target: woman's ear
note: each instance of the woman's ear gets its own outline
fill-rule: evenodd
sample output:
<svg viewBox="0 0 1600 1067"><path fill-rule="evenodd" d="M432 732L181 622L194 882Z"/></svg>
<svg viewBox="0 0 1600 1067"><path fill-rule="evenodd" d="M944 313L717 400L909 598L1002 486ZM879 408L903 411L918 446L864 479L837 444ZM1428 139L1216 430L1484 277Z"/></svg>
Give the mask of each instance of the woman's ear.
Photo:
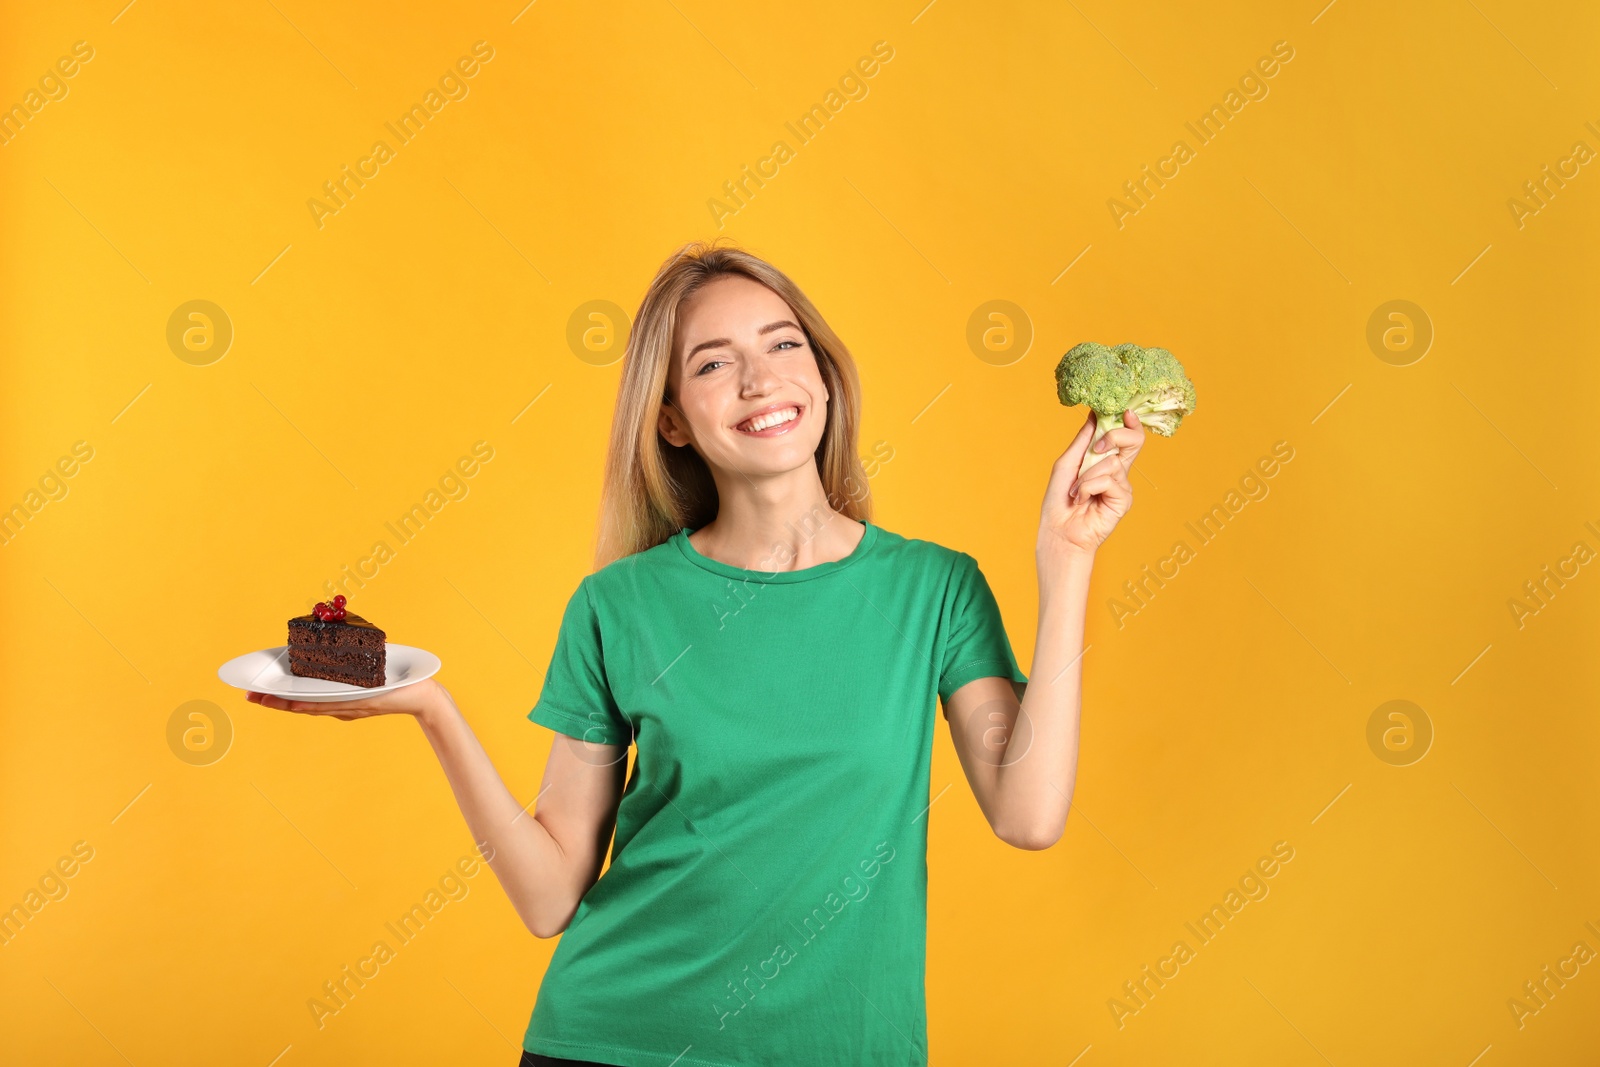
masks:
<svg viewBox="0 0 1600 1067"><path fill-rule="evenodd" d="M658 420L658 432L668 443L676 447L681 447L689 442L689 438L678 425L676 409L664 404L660 409Z"/></svg>

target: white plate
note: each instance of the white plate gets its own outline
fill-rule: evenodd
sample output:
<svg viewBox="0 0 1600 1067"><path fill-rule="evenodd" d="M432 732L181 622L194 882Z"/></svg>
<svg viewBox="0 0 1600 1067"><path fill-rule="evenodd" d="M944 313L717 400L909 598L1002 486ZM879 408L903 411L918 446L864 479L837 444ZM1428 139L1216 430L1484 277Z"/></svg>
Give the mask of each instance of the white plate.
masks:
<svg viewBox="0 0 1600 1067"><path fill-rule="evenodd" d="M441 661L436 655L415 647L386 642L384 686L370 688L334 681L296 676L289 671L288 645L251 652L228 661L219 668L218 675L223 682L240 689L281 697L288 700L312 702L333 702L383 694L429 678L441 668Z"/></svg>

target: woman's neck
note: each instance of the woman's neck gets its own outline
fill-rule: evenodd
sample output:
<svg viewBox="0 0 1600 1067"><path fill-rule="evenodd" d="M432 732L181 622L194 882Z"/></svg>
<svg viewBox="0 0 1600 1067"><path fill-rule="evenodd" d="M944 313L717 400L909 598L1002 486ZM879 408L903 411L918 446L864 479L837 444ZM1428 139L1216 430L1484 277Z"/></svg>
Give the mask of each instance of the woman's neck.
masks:
<svg viewBox="0 0 1600 1067"><path fill-rule="evenodd" d="M759 487L745 486L754 491L719 494L718 516L690 536L690 543L702 556L736 567L770 572L798 570L849 557L865 533L865 526L831 507L818 479L811 492L779 495L776 499L762 499Z"/></svg>

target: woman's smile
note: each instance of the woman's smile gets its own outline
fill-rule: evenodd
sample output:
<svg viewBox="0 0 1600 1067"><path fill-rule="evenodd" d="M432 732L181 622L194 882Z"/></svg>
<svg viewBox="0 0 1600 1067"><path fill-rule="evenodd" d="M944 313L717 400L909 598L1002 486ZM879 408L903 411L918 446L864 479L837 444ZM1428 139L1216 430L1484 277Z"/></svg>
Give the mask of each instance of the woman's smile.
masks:
<svg viewBox="0 0 1600 1067"><path fill-rule="evenodd" d="M802 405L787 403L778 403L762 408L735 425L734 429L743 435L758 437L774 437L788 433L798 424L804 409Z"/></svg>

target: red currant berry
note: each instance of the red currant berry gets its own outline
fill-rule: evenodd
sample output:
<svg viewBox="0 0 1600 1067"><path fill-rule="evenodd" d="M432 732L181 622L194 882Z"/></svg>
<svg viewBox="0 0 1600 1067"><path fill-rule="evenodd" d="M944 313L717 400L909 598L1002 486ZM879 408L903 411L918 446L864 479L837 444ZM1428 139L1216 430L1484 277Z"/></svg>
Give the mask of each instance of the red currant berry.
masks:
<svg viewBox="0 0 1600 1067"><path fill-rule="evenodd" d="M347 602L345 595L340 594L333 597L333 606L336 608L344 608Z"/></svg>
<svg viewBox="0 0 1600 1067"><path fill-rule="evenodd" d="M337 608L332 618L334 618L341 621L345 619L346 613L344 608Z"/></svg>
<svg viewBox="0 0 1600 1067"><path fill-rule="evenodd" d="M327 608L327 604L322 602L318 602L313 609L315 613L319 615Z"/></svg>

